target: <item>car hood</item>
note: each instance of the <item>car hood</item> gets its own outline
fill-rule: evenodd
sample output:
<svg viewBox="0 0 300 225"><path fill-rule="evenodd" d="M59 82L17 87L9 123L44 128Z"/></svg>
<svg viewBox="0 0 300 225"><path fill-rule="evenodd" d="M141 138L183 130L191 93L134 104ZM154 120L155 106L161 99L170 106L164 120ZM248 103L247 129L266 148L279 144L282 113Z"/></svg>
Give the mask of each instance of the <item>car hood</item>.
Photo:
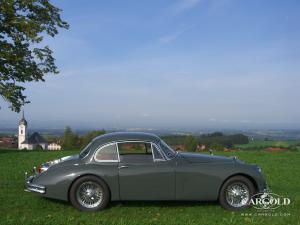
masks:
<svg viewBox="0 0 300 225"><path fill-rule="evenodd" d="M226 163L233 162L234 160L234 158L232 158L221 156L214 156L205 154L197 153L179 152L178 154L182 157L189 161L189 162L194 163L202 163L215 162L219 162Z"/></svg>

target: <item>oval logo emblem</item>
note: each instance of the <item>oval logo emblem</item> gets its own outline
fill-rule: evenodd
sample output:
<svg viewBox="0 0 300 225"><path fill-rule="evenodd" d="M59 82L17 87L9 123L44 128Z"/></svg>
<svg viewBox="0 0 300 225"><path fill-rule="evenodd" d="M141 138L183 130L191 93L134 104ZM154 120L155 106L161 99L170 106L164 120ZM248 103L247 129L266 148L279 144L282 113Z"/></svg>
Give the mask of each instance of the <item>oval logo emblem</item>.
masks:
<svg viewBox="0 0 300 225"><path fill-rule="evenodd" d="M286 198L276 194L272 193L259 193L252 196L250 203L254 208L259 209L275 209L283 205L289 205L291 202L289 198Z"/></svg>

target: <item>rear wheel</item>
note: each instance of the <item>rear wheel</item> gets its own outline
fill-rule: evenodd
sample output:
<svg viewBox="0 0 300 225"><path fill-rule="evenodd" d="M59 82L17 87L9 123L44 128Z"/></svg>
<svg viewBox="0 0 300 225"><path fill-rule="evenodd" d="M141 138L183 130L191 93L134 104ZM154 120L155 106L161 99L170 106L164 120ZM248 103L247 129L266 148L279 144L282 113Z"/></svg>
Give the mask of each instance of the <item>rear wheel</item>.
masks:
<svg viewBox="0 0 300 225"><path fill-rule="evenodd" d="M251 198L255 193L255 188L252 182L247 178L243 176L234 176L227 180L223 185L220 192L219 201L222 207L226 209L233 210L237 210L249 207Z"/></svg>
<svg viewBox="0 0 300 225"><path fill-rule="evenodd" d="M82 211L95 211L100 210L104 208L108 205L110 197L109 189L108 188L106 184L100 179L94 176L84 176L75 181L72 186L69 193L69 197L70 201L74 207Z"/></svg>

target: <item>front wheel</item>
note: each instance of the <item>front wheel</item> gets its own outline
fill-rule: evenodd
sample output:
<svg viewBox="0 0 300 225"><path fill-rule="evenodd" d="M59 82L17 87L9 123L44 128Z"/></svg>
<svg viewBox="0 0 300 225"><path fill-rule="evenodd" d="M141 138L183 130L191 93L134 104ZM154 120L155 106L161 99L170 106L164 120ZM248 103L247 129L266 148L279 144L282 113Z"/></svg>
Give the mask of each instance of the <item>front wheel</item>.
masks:
<svg viewBox="0 0 300 225"><path fill-rule="evenodd" d="M252 182L247 178L243 176L234 176L227 180L223 185L220 191L219 201L222 207L226 209L233 210L237 210L245 208L248 208L250 205L251 198L255 193L255 188Z"/></svg>
<svg viewBox="0 0 300 225"><path fill-rule="evenodd" d="M84 176L75 181L70 190L69 195L70 202L71 202L73 206L79 210L84 211L95 211L100 210L106 207L109 202L110 196L110 194L107 185L100 179L94 176Z"/></svg>

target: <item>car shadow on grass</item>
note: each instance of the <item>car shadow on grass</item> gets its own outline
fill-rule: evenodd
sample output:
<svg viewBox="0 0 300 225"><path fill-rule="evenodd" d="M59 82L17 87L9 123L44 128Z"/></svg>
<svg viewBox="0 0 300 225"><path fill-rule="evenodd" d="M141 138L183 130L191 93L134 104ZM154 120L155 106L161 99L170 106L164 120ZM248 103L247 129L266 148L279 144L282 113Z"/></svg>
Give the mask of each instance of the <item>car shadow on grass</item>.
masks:
<svg viewBox="0 0 300 225"><path fill-rule="evenodd" d="M213 202L211 201L207 202L189 201L114 201L116 202L111 202L108 207L110 208L126 206L125 207L171 207L180 207L185 206L185 207L204 206L214 206L218 205L218 202L217 201Z"/></svg>
<svg viewBox="0 0 300 225"><path fill-rule="evenodd" d="M60 200L47 198L43 197L39 197L43 200L42 201L52 202L52 203L61 205L68 206L72 207L71 203L67 201Z"/></svg>
<svg viewBox="0 0 300 225"><path fill-rule="evenodd" d="M210 206L217 206L220 204L216 201L200 201L202 202L196 201L112 201L114 202L110 202L106 208L107 209L112 209L120 207L156 207L167 208L188 207L197 207L201 206L205 207ZM72 207L71 203L67 201L53 199L43 198L42 197L43 201L47 201L52 202L52 203L62 205L60 206Z"/></svg>

